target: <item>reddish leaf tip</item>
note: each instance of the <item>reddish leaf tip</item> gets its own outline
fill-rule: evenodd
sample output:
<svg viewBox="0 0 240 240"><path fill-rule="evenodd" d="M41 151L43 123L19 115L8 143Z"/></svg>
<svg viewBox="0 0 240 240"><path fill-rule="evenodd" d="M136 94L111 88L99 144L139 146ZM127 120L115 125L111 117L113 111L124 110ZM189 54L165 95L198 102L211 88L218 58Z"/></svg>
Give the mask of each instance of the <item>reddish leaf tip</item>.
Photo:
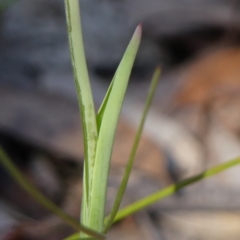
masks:
<svg viewBox="0 0 240 240"><path fill-rule="evenodd" d="M136 29L135 32L136 35L140 38L141 38L142 32L142 24L139 24Z"/></svg>

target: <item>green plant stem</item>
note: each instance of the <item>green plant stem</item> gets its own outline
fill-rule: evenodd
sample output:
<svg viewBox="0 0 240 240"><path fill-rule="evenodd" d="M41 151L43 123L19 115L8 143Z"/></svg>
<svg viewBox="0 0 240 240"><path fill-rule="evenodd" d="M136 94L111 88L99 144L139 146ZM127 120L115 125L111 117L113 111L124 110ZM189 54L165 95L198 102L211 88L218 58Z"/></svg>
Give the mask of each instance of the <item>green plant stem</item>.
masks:
<svg viewBox="0 0 240 240"><path fill-rule="evenodd" d="M70 225L74 228L87 234L97 239L105 239L105 236L102 234L88 228L80 224L73 218L64 212L57 206L47 198L40 192L31 184L29 182L25 177L12 162L5 152L4 151L2 147L0 147L0 162L10 175L20 186L34 198L42 205L60 218L65 222Z"/></svg>
<svg viewBox="0 0 240 240"><path fill-rule="evenodd" d="M119 211L114 220L114 222L118 221L152 204L162 199L171 195L177 191L187 186L199 181L210 177L225 170L234 166L240 164L240 158L237 158L230 161L224 163L205 171L202 173L184 180L165 188L162 190L152 194L140 200L135 202L124 208Z"/></svg>
<svg viewBox="0 0 240 240"><path fill-rule="evenodd" d="M91 190L92 184L91 182L93 178L92 176L95 162L95 157L98 134L97 128L96 117L93 100L89 77L87 67L84 48L82 33L80 11L79 0L65 0L65 4L67 23L68 32L71 56L74 76L78 99L82 123L84 140L84 155L85 160L84 163L83 186L83 191L81 213L81 221L84 225L89 226L89 214L91 202Z"/></svg>
<svg viewBox="0 0 240 240"><path fill-rule="evenodd" d="M141 24L136 29L133 35L120 63L113 79L113 83L110 86L104 99L102 107L100 108L100 112L102 112L102 118L99 122L99 133L96 152L94 169L92 183L91 200L89 220L89 224L88 226L100 232L104 231L104 224L105 210L106 198L107 184L109 172L109 169L112 151L116 130L123 102L128 83L133 65L140 43L142 31Z"/></svg>
<svg viewBox="0 0 240 240"><path fill-rule="evenodd" d="M155 71L152 79L144 109L141 119L133 145L128 162L126 166L124 175L117 194L113 207L109 216L105 222L105 227L104 232L106 233L109 229L111 226L118 211L124 195L130 175L138 147L142 133L144 125L150 106L152 102L153 98L157 85L159 81L160 73L160 68L158 67Z"/></svg>

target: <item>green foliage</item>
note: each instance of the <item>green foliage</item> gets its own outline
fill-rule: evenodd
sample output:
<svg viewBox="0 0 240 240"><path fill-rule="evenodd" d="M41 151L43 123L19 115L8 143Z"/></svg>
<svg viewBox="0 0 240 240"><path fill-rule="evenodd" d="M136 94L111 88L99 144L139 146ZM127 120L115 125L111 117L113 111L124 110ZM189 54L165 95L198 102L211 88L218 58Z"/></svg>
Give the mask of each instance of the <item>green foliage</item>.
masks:
<svg viewBox="0 0 240 240"><path fill-rule="evenodd" d="M129 44L116 72L112 82L100 108L98 117L95 116L91 90L87 70L82 39L80 19L79 4L78 0L65 1L67 17L69 39L74 75L82 121L84 136L85 153L84 172L84 186L82 204L82 215L81 219L84 224L100 232L103 231L104 225L106 194L108 175L111 156L116 129L123 101L130 75L140 42L141 36L141 26L138 26Z"/></svg>
<svg viewBox="0 0 240 240"><path fill-rule="evenodd" d="M134 161L139 143L148 111L150 107L159 79L160 75L160 68L157 68L154 74L152 79L151 84L146 102L143 113L133 145L128 162L126 166L125 172L116 197L113 207L109 216L105 221L105 226L104 230L105 234L108 231L112 224L118 211L124 195L130 175Z"/></svg>
<svg viewBox="0 0 240 240"><path fill-rule="evenodd" d="M146 197L126 207L119 211L119 207L125 192L142 132L145 120L159 79L160 71L158 67L153 76L142 117L139 126L121 184L120 185L116 198L109 216L105 217L105 212L106 194L110 162L116 130L124 98L130 75L140 43L142 30L140 24L136 29L119 65L100 108L96 115L85 56L82 34L79 6L79 0L65 0L67 23L70 48L74 77L79 105L84 139L84 152L85 156L84 165L83 190L81 214L81 223L80 223L65 213L58 207L39 192L35 187L31 185L23 175L10 160L1 147L0 149L0 162L17 182L23 188L44 206L78 231L77 233L67 238L69 240L79 239L83 240L98 239L105 239L105 235L113 223L150 205L174 193L178 190L196 182L205 179L240 163L240 158L238 158L210 169L202 173L172 185Z"/></svg>
<svg viewBox="0 0 240 240"><path fill-rule="evenodd" d="M104 235L96 232L84 226L70 216L64 212L57 206L47 198L32 185L18 169L12 162L2 148L0 146L0 162L2 165L8 172L13 179L26 191L35 199L42 205L64 221L75 229L84 232L89 235L94 237L97 239L105 239Z"/></svg>
<svg viewBox="0 0 240 240"><path fill-rule="evenodd" d="M175 193L177 191L187 186L215 175L230 168L240 164L240 158L236 158L236 159L231 160L224 163L216 166L205 171L204 172L189 178L181 181L175 184L169 186L144 198L135 202L119 211L114 220L115 222L120 220L136 212L141 210L154 203Z"/></svg>
<svg viewBox="0 0 240 240"><path fill-rule="evenodd" d="M88 73L84 50L81 26L79 7L79 0L70 0L72 1L65 0L65 4L67 21L68 32L70 48L74 77L77 93L79 105L81 116L84 139L84 152L85 156L84 169L84 182L82 208L81 220L83 224L88 225L89 223L89 215L91 203L91 198L90 200L94 166L95 164L95 159L98 135L97 129L95 109L94 108L93 100Z"/></svg>

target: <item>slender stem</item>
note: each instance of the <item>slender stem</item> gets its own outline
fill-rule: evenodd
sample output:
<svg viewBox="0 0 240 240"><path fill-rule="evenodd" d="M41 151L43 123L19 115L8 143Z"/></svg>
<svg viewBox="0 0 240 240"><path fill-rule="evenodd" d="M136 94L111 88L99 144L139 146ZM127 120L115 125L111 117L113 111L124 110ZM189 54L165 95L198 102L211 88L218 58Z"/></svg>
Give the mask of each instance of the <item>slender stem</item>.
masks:
<svg viewBox="0 0 240 240"><path fill-rule="evenodd" d="M160 72L160 68L158 67L155 71L152 79L144 109L138 129L133 145L128 162L126 166L123 178L121 183L112 209L110 215L105 222L106 222L104 232L106 233L109 229L111 226L118 211L124 195L127 185L131 172L135 157L142 133L144 125L147 115L148 112L153 99L154 94L159 80Z"/></svg>
<svg viewBox="0 0 240 240"><path fill-rule="evenodd" d="M97 239L105 239L104 235L88 228L80 224L73 218L67 214L63 211L46 197L31 184L12 162L10 159L1 147L0 148L0 162L3 166L6 169L13 179L15 179L18 184L35 199L42 205L60 218L65 222L70 225L77 230L81 231Z"/></svg>
<svg viewBox="0 0 240 240"><path fill-rule="evenodd" d="M110 163L115 135L118 122L124 98L130 76L131 72L134 62L140 43L141 39L142 29L141 25L138 25L132 37L120 63L115 74L114 80L111 88L110 85L110 92L108 91L105 99L103 103L103 117L101 121L96 153L92 184L91 199L89 222L88 226L98 231L102 232L104 228L105 207L106 201L107 184L109 172ZM107 101L105 107L105 100Z"/></svg>
<svg viewBox="0 0 240 240"><path fill-rule="evenodd" d="M81 220L83 224L88 226L89 207L91 200L90 196L91 188L92 184L91 184L94 165L95 163L95 156L97 140L98 135L97 130L96 117L91 89L86 61L83 41L81 23L79 0L65 0L66 15L70 48L74 77L78 98L83 130L84 140L84 152L85 156L84 169L83 194L82 203L82 211Z"/></svg>
<svg viewBox="0 0 240 240"><path fill-rule="evenodd" d="M114 220L115 222L120 220L154 203L158 201L171 195L177 191L187 186L206 178L208 178L214 175L234 166L240 164L240 158L237 158L232 160L225 163L219 165L203 172L203 173L199 174L184 180L165 188L162 190L154 193L142 199L135 202L124 208L119 211Z"/></svg>

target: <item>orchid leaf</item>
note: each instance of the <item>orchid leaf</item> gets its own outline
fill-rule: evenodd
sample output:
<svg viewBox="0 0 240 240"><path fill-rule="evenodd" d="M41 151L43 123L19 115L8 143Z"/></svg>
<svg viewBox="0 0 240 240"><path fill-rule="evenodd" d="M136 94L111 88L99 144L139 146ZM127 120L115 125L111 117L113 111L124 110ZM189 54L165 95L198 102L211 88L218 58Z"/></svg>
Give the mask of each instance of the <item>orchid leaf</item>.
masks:
<svg viewBox="0 0 240 240"><path fill-rule="evenodd" d="M137 132L133 145L128 162L126 166L124 175L117 194L113 207L109 216L107 219L105 226L104 232L106 233L109 229L111 226L118 211L124 195L127 185L132 168L136 154L137 150L140 140L144 125L147 115L148 112L153 99L154 94L159 80L160 74L160 68L157 68L154 73L149 90L147 98L144 109L139 126Z"/></svg>
<svg viewBox="0 0 240 240"><path fill-rule="evenodd" d="M83 132L84 138L84 152L85 156L84 169L84 188L83 197L82 212L81 219L84 224L88 225L89 207L90 201L91 183L95 159L95 155L98 135L97 130L96 117L93 100L92 94L86 61L84 48L82 34L81 22L80 13L79 0L65 0L66 15L69 40L72 63L75 83L76 87L82 123Z"/></svg>
<svg viewBox="0 0 240 240"><path fill-rule="evenodd" d="M92 183L92 187L89 220L89 227L94 227L95 230L99 231L103 231L103 227L105 208L106 192L108 175L111 156L114 139L116 130L123 101L129 79L130 75L137 52L140 44L141 34L141 26L139 25L136 30L129 44L117 70L115 76L112 86L109 91L109 94L107 94L107 102L104 101L104 112L99 133L97 146L96 153L94 170Z"/></svg>

